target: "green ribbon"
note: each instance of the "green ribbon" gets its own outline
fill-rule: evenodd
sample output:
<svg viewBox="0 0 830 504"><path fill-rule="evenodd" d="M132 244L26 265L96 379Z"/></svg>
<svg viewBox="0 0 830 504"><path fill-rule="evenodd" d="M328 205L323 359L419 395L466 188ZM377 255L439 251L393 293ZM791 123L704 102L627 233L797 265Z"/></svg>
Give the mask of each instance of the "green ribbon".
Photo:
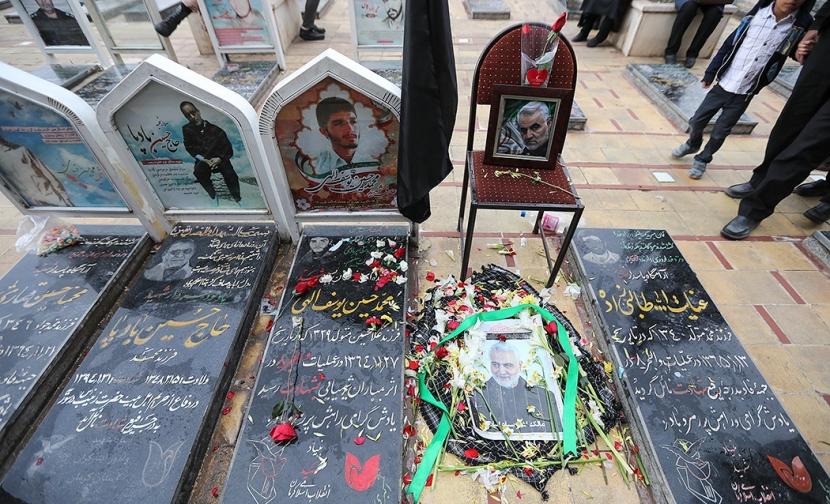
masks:
<svg viewBox="0 0 830 504"><path fill-rule="evenodd" d="M575 409L578 374L578 364L563 326L550 312L536 305L524 304L505 309L478 313L468 317L451 333L440 342L429 354L446 342L453 339L479 321L496 321L514 317L525 309L532 309L539 313L547 322L556 321L558 342L569 358L567 373L567 379L563 410L563 453L572 453L576 456L576 422ZM442 410L441 420L430 444L426 449L419 467L407 491L408 494L413 494L415 504L417 504L450 430L449 412L446 406L432 394L426 385L424 372L418 374L420 399Z"/></svg>

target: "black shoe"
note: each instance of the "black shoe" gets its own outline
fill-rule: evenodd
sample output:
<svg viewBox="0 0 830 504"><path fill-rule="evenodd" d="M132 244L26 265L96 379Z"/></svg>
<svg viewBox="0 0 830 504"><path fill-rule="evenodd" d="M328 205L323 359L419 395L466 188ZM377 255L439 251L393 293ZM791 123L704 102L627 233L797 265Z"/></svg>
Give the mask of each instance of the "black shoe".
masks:
<svg viewBox="0 0 830 504"><path fill-rule="evenodd" d="M325 37L324 33L319 32L313 29L307 29L301 28L299 35L301 39L308 41L316 41L323 40Z"/></svg>
<svg viewBox="0 0 830 504"><path fill-rule="evenodd" d="M325 28L318 27L316 24L313 24L311 28L311 29L320 33L325 34L326 32Z"/></svg>
<svg viewBox="0 0 830 504"><path fill-rule="evenodd" d="M587 40L589 32L590 31L583 31L585 30L581 31L575 36L571 39L571 42L581 42Z"/></svg>
<svg viewBox="0 0 830 504"><path fill-rule="evenodd" d="M164 37L169 37L183 20L193 11L186 6L181 2L176 5L173 11L162 21L154 25L155 32Z"/></svg>
<svg viewBox="0 0 830 504"><path fill-rule="evenodd" d="M684 66L687 68L691 68L695 65L696 61L696 57L688 57L685 59Z"/></svg>
<svg viewBox="0 0 830 504"><path fill-rule="evenodd" d="M800 196L809 197L816 197L823 196L830 193L830 185L825 178L824 180L819 180L812 182L803 184L796 187L794 192Z"/></svg>
<svg viewBox="0 0 830 504"><path fill-rule="evenodd" d="M733 185L725 189L724 192L729 196L736 199L740 199L744 198L750 194L754 191L754 188L749 182L745 183Z"/></svg>
<svg viewBox="0 0 830 504"><path fill-rule="evenodd" d="M664 59L666 64L676 64L677 60L676 58L676 54L665 54Z"/></svg>
<svg viewBox="0 0 830 504"><path fill-rule="evenodd" d="M739 215L731 221L721 230L720 234L724 237L733 240L741 240L748 237L758 226L760 223Z"/></svg>
<svg viewBox="0 0 830 504"><path fill-rule="evenodd" d="M803 215L810 220L818 224L820 224L830 220L830 204L822 202L817 205L805 211Z"/></svg>
<svg viewBox="0 0 830 504"><path fill-rule="evenodd" d="M604 42L604 39L600 40L599 37L595 37L590 39L586 42L586 46L590 48L596 47L597 46L603 42Z"/></svg>

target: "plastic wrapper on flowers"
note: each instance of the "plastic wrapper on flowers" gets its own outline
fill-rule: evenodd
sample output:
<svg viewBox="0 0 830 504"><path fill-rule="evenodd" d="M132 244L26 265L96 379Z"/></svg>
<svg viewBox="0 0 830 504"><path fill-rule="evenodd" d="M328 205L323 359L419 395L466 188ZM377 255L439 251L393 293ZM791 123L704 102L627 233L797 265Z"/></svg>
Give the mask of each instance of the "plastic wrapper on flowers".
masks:
<svg viewBox="0 0 830 504"><path fill-rule="evenodd" d="M581 338L571 323L556 307L542 303L537 292L525 281L509 271L491 265L462 283L450 277L425 293L423 308L409 327L411 340L410 361L419 365L409 367L409 374L420 374L422 400L425 387L432 396L445 406L445 410L426 401L420 401L420 412L432 433L439 431L443 417L448 417L450 425L445 445L447 451L461 458L466 463L465 467L449 467L438 464L438 470L458 470L475 476L479 473L504 477L510 474L531 484L547 499L544 488L551 476L559 469L578 463L585 448L620 422L621 408L609 386L604 368L580 343ZM569 375L577 378L575 401L571 400L570 413L575 419L576 454L565 452L562 435L557 440L514 435L514 429L521 431L522 423L519 419L512 424L490 425L494 418L470 407L474 394L482 391L487 373L480 364L476 368L474 352L483 355L474 336L480 323L468 319L485 318L481 313L498 311L515 314L515 325L527 325L535 310L554 317L538 334L539 344L530 352L548 352L556 370L550 379L555 385L547 384L533 370L533 364L520 361L522 382L528 389L542 381L546 391L557 385L564 398L569 374L561 371L569 367L570 355L576 360L580 372ZM542 417L532 405L527 407L528 415ZM446 338L460 326L463 331L452 339ZM563 416L568 415L568 404L565 400ZM627 467L623 457L618 462ZM415 490L416 501L421 490ZM570 348L563 348L563 340ZM502 342L507 338L498 335ZM550 405L550 393L546 393Z"/></svg>

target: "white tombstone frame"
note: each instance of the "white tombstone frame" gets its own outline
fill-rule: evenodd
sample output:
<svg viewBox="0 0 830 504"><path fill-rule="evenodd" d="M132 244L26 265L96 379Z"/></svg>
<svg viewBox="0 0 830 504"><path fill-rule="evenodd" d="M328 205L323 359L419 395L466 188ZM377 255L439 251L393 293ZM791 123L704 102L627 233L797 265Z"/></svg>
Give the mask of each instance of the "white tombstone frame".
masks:
<svg viewBox="0 0 830 504"><path fill-rule="evenodd" d="M126 205L125 207L30 207L2 183L0 189L22 214L44 214L71 217L137 218L154 241L159 242L165 237L170 228L163 226L162 216L149 206L130 182L127 172L99 126L93 109L81 98L60 86L41 79L4 63L0 63L0 89L43 107L66 119L71 124Z"/></svg>
<svg viewBox="0 0 830 504"><path fill-rule="evenodd" d="M348 0L348 5L351 33L353 54L356 61L361 62L360 51L369 52L377 52L395 50L403 51L403 40L398 44L359 44L358 39L358 30L359 28L356 16L356 6L360 0ZM403 27L400 28L402 38L404 34ZM409 1L415 0L404 0L404 4ZM381 2L382 6L382 0L376 0Z"/></svg>
<svg viewBox="0 0 830 504"><path fill-rule="evenodd" d="M286 203L278 199L278 195L283 193L266 164L261 141L256 132L258 122L255 110L242 96L158 54L154 54L145 60L109 93L102 99L97 108L97 118L99 123L144 197L152 208L174 223L186 218L190 220L208 220L216 222L232 220L273 220L282 239L298 239L298 234L294 226L288 224ZM266 209L166 209L161 200L121 135L115 123L115 114L130 100L151 83L163 86L207 104L227 115L239 129Z"/></svg>
<svg viewBox="0 0 830 504"><path fill-rule="evenodd" d="M114 61L118 64L123 65L122 54L139 54L156 53L161 52L167 55L172 61L177 61L176 55L173 46L168 38L156 34L158 41L158 45L138 45L134 46L126 45L118 45L112 35L108 24L97 5L96 0L87 0L85 4L98 29L108 51ZM154 24L158 23L162 20L157 6L154 0L140 0L147 12L150 19L150 23Z"/></svg>
<svg viewBox="0 0 830 504"><path fill-rule="evenodd" d="M80 53L87 54L92 53L96 55L102 67L107 68L110 64L110 60L98 42L79 0L66 0L71 8L71 13L76 19L89 44L85 46L68 46L64 45L56 46L46 45L38 29L32 21L21 0L10 0L19 15L20 19L27 28L49 64L57 64L61 63L52 55L57 54L76 54Z"/></svg>
<svg viewBox="0 0 830 504"><path fill-rule="evenodd" d="M212 21L204 0L198 0L199 9L219 62L221 68L227 63L227 54L258 53L275 53L280 70L284 71L288 69L285 59L284 52L280 39L277 26L270 0L262 0L262 8L261 13L265 18L268 31L272 41L271 45L267 44L251 45L221 45L216 35L215 28Z"/></svg>
<svg viewBox="0 0 830 504"><path fill-rule="evenodd" d="M414 225L396 210L383 209L363 211L350 211L340 210L305 212L297 211L294 205L284 164L276 141L275 120L281 109L310 88L325 79L330 78L357 91L388 108L400 122L400 88L333 49L327 49L277 85L268 96L261 110L259 124L259 131L271 170L277 172L274 176L279 181L280 199L287 203L288 219L296 231L303 224L321 223L338 224L345 222L402 222L410 225L414 237Z"/></svg>

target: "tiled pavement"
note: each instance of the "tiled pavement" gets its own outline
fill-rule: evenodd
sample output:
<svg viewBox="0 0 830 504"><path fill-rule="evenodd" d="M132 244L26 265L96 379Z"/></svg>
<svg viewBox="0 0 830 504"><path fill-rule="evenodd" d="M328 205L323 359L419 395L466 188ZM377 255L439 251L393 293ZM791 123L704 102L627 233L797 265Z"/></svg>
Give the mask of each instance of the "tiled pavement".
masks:
<svg viewBox="0 0 830 504"><path fill-rule="evenodd" d="M627 58L608 44L591 50L579 43L576 48L579 72L576 100L588 118L584 132L569 132L563 155L586 209L585 225L598 227L667 229L825 467L830 471L830 370L830 272L812 259L800 242L817 229L830 229L827 223L817 227L800 214L816 201L792 195L744 242L721 240L718 230L736 214L737 203L720 192L723 187L747 180L751 169L761 160L770 129L786 100L771 90L764 90L752 102L747 112L760 122L751 135L729 137L700 181L686 177L690 161L672 159L668 153L686 137L622 75L627 63L658 63L655 58ZM527 20L552 21L554 12L546 3L507 0L515 21L468 21L461 0L450 0L459 86L460 104L451 150L455 170L433 193L433 217L422 225L420 273L432 270L439 276L459 273L459 244L455 228L462 179L471 73L481 50L493 35L513 22ZM492 262L509 267L537 283L546 277L539 239L530 235L531 223L516 212L482 211L472 252L472 265ZM611 502L620 503L649 502L649 496L623 483L619 475L609 473L607 485L600 469L587 469L572 477L558 473L547 486L553 503ZM328 30L325 42L293 42L285 53L291 72L329 46L351 57L347 1L337 0L319 23ZM29 71L45 63L22 25L7 25L0 19L0 60ZM422 503L498 502L468 478L449 474L442 474L422 499ZM4 198L0 205L0 271L6 271L19 257L12 246L19 215ZM210 77L218 68L214 56L199 55L186 27L172 37L180 62ZM518 245L523 237L528 240L515 257L500 256L485 245L510 240ZM581 328L580 303L562 296L560 288L555 302ZM519 491L523 502L542 502L537 492L517 481L508 488L511 503ZM660 184L652 174L655 170L669 172L676 182ZM60 58L67 62L90 62L89 56ZM372 59L395 59L395 52L367 56ZM707 61L702 60L692 71L701 77ZM567 36L577 32L573 21L564 30Z"/></svg>

